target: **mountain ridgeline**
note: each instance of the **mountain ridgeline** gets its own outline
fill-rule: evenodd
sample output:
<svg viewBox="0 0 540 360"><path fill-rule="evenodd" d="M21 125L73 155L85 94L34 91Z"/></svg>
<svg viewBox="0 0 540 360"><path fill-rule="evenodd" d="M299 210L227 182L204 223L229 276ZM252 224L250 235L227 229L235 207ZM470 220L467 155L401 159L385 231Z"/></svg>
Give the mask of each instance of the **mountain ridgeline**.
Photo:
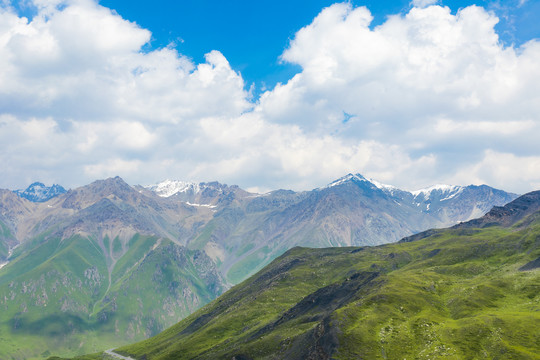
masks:
<svg viewBox="0 0 540 360"><path fill-rule="evenodd" d="M113 351L137 359L389 359L539 359L540 348L540 191L523 196L503 207L497 207L481 218L396 243L372 247L351 247L316 249L296 247L288 251L249 279L236 286L202 309L153 338ZM79 359L101 359L100 354L84 356Z"/></svg>
<svg viewBox="0 0 540 360"><path fill-rule="evenodd" d="M194 184L168 181L148 188L165 199L180 201L193 207L210 209L213 213L211 219L200 227L197 236L185 240L188 247L203 250L213 259L229 282L237 283L261 268L293 246L325 247L375 245L397 241L406 236L431 228L441 228L482 216L494 206L502 206L518 196L486 186L468 186L464 187L440 185L414 192L405 191L367 179L360 175L349 174L325 187L300 193L283 190L279 190L264 194L250 194L234 186L229 187L216 183Z"/></svg>
<svg viewBox="0 0 540 360"><path fill-rule="evenodd" d="M302 192L279 190L264 194L249 193L236 186L228 186L216 182L195 184L168 181L151 187L131 186L118 177L102 180L59 194L45 201L31 201L20 194L0 189L0 358L22 359L43 358L52 353L69 356L96 351L144 339L157 334L223 293L230 285L240 282L295 246L326 247L374 245L396 241L403 237L431 228L447 226L476 217L513 199L517 196L485 186L452 187L440 186L415 192L407 192L350 174L323 188Z"/></svg>

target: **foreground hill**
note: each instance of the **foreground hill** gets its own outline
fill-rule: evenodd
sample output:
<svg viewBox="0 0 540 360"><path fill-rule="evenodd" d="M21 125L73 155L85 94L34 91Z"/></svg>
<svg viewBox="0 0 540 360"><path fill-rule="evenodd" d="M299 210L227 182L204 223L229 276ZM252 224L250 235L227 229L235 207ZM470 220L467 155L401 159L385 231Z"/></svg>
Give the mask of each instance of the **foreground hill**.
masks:
<svg viewBox="0 0 540 360"><path fill-rule="evenodd" d="M213 302L159 335L142 342L114 350L137 359L400 359L408 358L429 359L497 358L512 359L539 359L540 348L540 192L528 194L501 208L495 208L483 218L432 234L428 232L400 243L375 247L314 249L293 248L254 276L233 288ZM89 359L101 357L96 355L84 357Z"/></svg>

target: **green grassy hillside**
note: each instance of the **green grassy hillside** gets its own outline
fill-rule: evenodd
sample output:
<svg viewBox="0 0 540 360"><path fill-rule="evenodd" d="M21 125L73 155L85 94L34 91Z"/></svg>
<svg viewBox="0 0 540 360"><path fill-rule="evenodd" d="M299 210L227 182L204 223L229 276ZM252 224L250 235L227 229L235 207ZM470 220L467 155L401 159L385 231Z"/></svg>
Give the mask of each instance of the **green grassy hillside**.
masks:
<svg viewBox="0 0 540 360"><path fill-rule="evenodd" d="M540 276L538 265L540 254L540 222L538 214L532 214L511 227L491 226L484 228L448 229L419 240L375 247L318 249L294 248L249 279L238 285L207 306L153 338L115 350L138 359L337 359L540 359ZM89 356L98 360L101 355Z"/></svg>
<svg viewBox="0 0 540 360"><path fill-rule="evenodd" d="M210 301L222 292L223 285L211 260L201 252L186 249L169 241L146 236L135 235L128 241L122 242L118 239L98 241L90 237L74 236L67 239L40 237L26 243L18 248L13 260L0 272L0 359L21 359L46 358L52 353L70 356L106 349L124 343L140 340L156 334Z"/></svg>
<svg viewBox="0 0 540 360"><path fill-rule="evenodd" d="M13 243L15 238L9 229L4 223L0 221L0 263L2 263L2 261L8 257L9 253L9 242Z"/></svg>

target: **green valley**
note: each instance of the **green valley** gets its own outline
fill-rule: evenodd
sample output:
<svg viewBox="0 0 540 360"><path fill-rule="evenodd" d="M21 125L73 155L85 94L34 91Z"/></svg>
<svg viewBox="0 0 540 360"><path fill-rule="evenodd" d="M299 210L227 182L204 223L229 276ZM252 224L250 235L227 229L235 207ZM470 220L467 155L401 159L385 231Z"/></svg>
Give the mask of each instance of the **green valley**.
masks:
<svg viewBox="0 0 540 360"><path fill-rule="evenodd" d="M202 252L189 250L170 241L146 236L135 235L128 242L121 245L126 251L116 259L112 256L118 252L105 253L103 246L107 241L98 242L94 239L77 236L66 239L53 238L37 241L38 245L14 259L0 276L0 305L2 309L0 328L0 358L22 359L41 358L59 350L69 355L95 351L129 341L146 338L159 332L213 299L223 291L223 284L211 260ZM31 242L25 246L35 245Z"/></svg>

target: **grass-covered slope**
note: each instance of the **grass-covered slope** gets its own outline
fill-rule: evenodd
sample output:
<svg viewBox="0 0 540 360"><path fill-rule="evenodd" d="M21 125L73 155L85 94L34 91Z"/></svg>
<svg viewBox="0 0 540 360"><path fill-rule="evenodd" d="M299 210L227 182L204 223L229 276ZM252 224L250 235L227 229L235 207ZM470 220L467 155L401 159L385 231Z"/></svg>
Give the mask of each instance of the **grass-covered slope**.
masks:
<svg viewBox="0 0 540 360"><path fill-rule="evenodd" d="M293 248L254 276L235 287L207 306L153 338L115 350L138 359L445 359L536 359L540 358L540 217L538 211L518 217L510 204L509 211L514 217L511 223L493 221L483 228L461 227L438 232L419 240L375 247L317 249Z"/></svg>
<svg viewBox="0 0 540 360"><path fill-rule="evenodd" d="M9 255L9 244L14 242L14 237L9 229L5 224L0 221L0 264L4 262L5 260Z"/></svg>
<svg viewBox="0 0 540 360"><path fill-rule="evenodd" d="M189 250L170 241L149 236L137 235L115 247L118 238L97 240L91 237L75 236L66 239L41 237L22 245L13 259L0 273L0 359L22 359L47 358L51 353L72 356L100 350L143 339L160 332L218 296L223 290L223 284L212 261L203 252Z"/></svg>

